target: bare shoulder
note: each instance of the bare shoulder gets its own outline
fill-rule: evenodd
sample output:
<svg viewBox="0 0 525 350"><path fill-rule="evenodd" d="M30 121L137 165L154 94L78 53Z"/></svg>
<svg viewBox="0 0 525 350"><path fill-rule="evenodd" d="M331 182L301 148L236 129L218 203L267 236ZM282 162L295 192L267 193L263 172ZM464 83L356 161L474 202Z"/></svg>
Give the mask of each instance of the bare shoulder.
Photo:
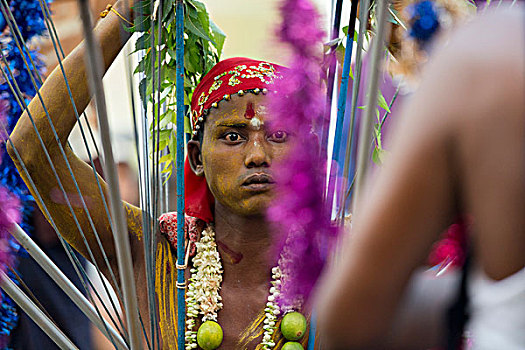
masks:
<svg viewBox="0 0 525 350"><path fill-rule="evenodd" d="M494 110L500 109L500 114L511 115L522 115L525 110L523 99L525 92L525 6L516 5L511 8L501 8L477 16L469 22L454 30L450 36L433 49L431 57L422 74L421 85L415 94L407 111L412 122L423 119L430 130L435 134L440 130L447 134L465 126L465 123L494 118Z"/></svg>
<svg viewBox="0 0 525 350"><path fill-rule="evenodd" d="M491 93L500 93L497 97L501 97L503 91L505 96L513 89L522 88L525 76L525 7L517 4L515 6L497 9L478 16L477 18L458 31L457 35L451 43L449 50L453 54L459 51L464 53L458 58L460 64L470 68L472 75L479 78L471 82L471 88L478 89L489 89ZM480 81L486 82L482 86L474 84ZM493 84L486 83L493 82Z"/></svg>
<svg viewBox="0 0 525 350"><path fill-rule="evenodd" d="M442 49L437 52L435 61L444 62L450 65L449 68L459 68L464 69L466 63L474 71L490 65L492 69L482 73L493 74L490 72L507 70L505 64L509 63L517 67L518 63L523 63L525 27L525 6L517 4L511 7L502 6L497 9L487 11L478 15L455 30ZM493 65L496 61L500 65Z"/></svg>

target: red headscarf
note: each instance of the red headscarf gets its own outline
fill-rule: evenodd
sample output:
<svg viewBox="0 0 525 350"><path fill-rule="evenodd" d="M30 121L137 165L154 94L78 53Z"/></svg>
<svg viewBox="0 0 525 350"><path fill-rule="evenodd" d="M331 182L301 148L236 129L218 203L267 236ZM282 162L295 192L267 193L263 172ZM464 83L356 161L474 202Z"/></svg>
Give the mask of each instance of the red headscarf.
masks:
<svg viewBox="0 0 525 350"><path fill-rule="evenodd" d="M203 127L206 118L211 108L219 108L219 104L224 100L228 101L232 95L237 94L241 96L247 93L257 94L261 93L265 94L271 90L276 79L281 79L283 67L268 62L239 57L224 60L216 64L201 80L194 92L191 104L191 118L192 132L194 139L199 129ZM207 185L205 177L201 176L196 176L190 167L188 159L185 161L185 199L186 215L198 218L208 223L213 221L213 212L214 198Z"/></svg>

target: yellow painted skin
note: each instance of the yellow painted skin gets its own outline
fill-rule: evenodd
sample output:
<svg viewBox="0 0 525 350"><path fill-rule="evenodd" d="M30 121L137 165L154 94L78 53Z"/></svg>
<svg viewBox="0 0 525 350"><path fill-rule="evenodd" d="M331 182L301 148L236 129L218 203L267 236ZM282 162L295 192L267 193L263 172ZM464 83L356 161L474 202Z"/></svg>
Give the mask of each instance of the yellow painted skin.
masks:
<svg viewBox="0 0 525 350"><path fill-rule="evenodd" d="M177 339L177 307L176 268L175 270L176 256L175 252L171 247L166 240L162 240L157 247L155 286L159 311L159 323L163 345L163 349L170 350L177 350L177 345L175 339ZM244 331L240 336L236 349L240 350L249 349L253 349L253 343L259 342L262 338L263 332L264 311L261 311L253 321ZM280 349L286 341L279 331L274 333L273 339L276 344L275 349ZM309 335L309 330L308 328L304 338L300 341L306 350ZM279 320L277 326L279 328L281 320ZM255 349L261 348L258 344ZM316 339L316 346L318 342Z"/></svg>

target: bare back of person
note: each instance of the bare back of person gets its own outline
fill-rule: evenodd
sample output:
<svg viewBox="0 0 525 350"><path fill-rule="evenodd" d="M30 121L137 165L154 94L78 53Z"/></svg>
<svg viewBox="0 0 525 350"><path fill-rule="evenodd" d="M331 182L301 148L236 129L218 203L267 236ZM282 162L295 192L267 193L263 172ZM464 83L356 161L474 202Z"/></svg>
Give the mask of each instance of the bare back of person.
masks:
<svg viewBox="0 0 525 350"><path fill-rule="evenodd" d="M500 280L525 267L525 75L525 14L516 6L505 13L491 14L478 19L476 25L461 33L457 40L465 39L461 47L449 48L463 53L457 55L458 94L444 102L453 110L443 120L449 124L449 132L455 140L454 172L458 175L458 198L463 211L473 218L473 226L471 236L473 253L477 262L491 279ZM461 64L469 68L461 71ZM467 40L474 36L477 40Z"/></svg>
<svg viewBox="0 0 525 350"><path fill-rule="evenodd" d="M475 268L480 268L492 281L503 280L525 267L525 82L525 11L521 3L512 8L486 13L455 32L446 45L436 45L424 72L420 86L402 111L389 158L357 208L352 238L347 242L342 260L327 277L320 299L320 327L329 340L328 348L371 348L386 338L413 273L425 260L432 245L443 231L459 215L469 215L474 222L469 238Z"/></svg>

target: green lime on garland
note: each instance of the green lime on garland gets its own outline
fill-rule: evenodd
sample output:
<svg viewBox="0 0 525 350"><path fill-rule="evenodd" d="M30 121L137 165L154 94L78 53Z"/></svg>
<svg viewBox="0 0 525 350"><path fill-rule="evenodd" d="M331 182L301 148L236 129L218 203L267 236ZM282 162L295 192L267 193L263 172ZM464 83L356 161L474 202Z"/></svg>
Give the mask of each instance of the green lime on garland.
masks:
<svg viewBox="0 0 525 350"><path fill-rule="evenodd" d="M304 350L303 346L300 343L296 342L288 342L284 344L284 346L280 349L283 350Z"/></svg>
<svg viewBox="0 0 525 350"><path fill-rule="evenodd" d="M287 340L295 341L301 339L304 335L306 331L307 323L306 319L301 313L297 312L293 312L286 314L282 320L280 328L283 335Z"/></svg>
<svg viewBox="0 0 525 350"><path fill-rule="evenodd" d="M205 350L212 350L217 349L221 345L223 338L223 331L221 327L217 322L211 321L205 321L199 328L197 334L197 342L200 347Z"/></svg>

